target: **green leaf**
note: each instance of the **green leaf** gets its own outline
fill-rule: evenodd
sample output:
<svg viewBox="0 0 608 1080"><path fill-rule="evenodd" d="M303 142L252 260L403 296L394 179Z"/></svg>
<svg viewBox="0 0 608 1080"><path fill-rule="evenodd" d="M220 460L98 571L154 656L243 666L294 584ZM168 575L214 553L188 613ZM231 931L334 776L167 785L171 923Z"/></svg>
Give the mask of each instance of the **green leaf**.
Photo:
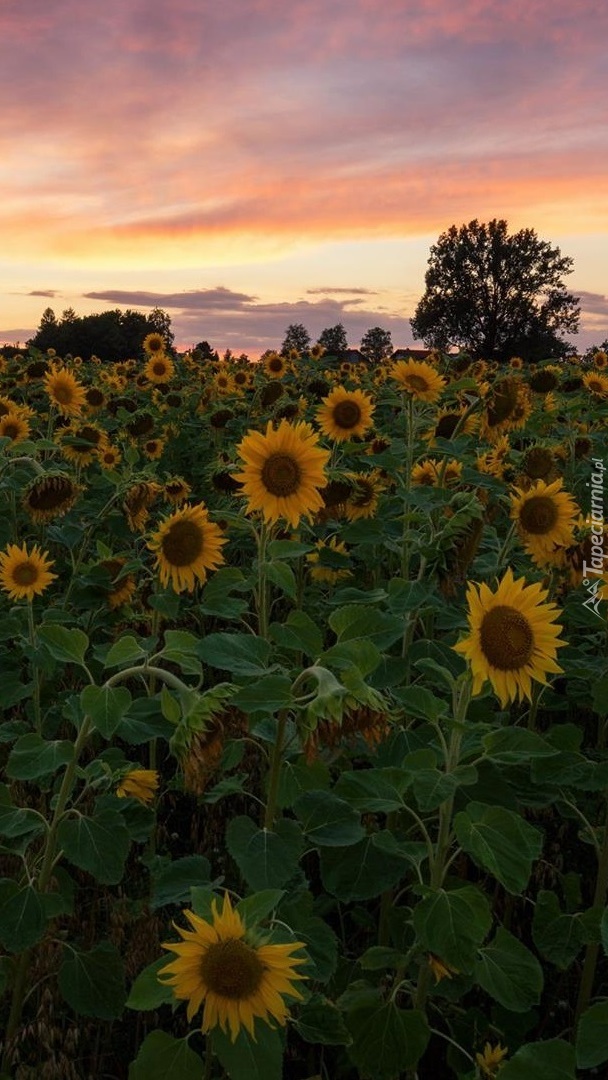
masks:
<svg viewBox="0 0 608 1080"><path fill-rule="evenodd" d="M178 700L171 692L164 683L160 693L160 702L162 715L170 723L177 725L182 717L182 709Z"/></svg>
<svg viewBox="0 0 608 1080"><path fill-rule="evenodd" d="M211 868L209 861L205 857L197 855L183 857L165 864L158 869L152 868L152 885L151 906L154 910L169 904L177 904L190 900L190 890L192 886L200 886L207 887L210 883Z"/></svg>
<svg viewBox="0 0 608 1080"><path fill-rule="evenodd" d="M250 586L242 571L235 567L222 567L214 573L205 585L201 595L200 608L201 612L215 616L219 615L225 618L237 618L247 609L247 602L242 599L230 596L230 591L250 591Z"/></svg>
<svg viewBox="0 0 608 1080"><path fill-rule="evenodd" d="M473 859L478 865L488 870L513 894L520 894L528 883L533 861L540 856L542 848L542 834L517 814L502 807L471 802L466 809L455 816L454 829L459 844Z"/></svg>
<svg viewBox="0 0 608 1080"><path fill-rule="evenodd" d="M273 559L294 559L298 558L302 555L314 550L314 545L290 540L274 540L269 543L267 549L269 556Z"/></svg>
<svg viewBox="0 0 608 1080"><path fill-rule="evenodd" d="M290 679L282 675L267 675L256 679L241 689L231 698L231 704L247 713L262 712L267 715L289 707L293 701Z"/></svg>
<svg viewBox="0 0 608 1080"><path fill-rule="evenodd" d="M300 759L294 762L288 760L283 762L280 775L277 802L278 808L290 808L301 794L309 790L325 790L329 788L331 779L329 770L327 765L319 760L309 763Z"/></svg>
<svg viewBox="0 0 608 1080"><path fill-rule="evenodd" d="M341 773L334 788L334 793L361 812L388 812L400 809L403 805L403 796L413 778L410 771L394 767L363 769Z"/></svg>
<svg viewBox="0 0 608 1080"><path fill-rule="evenodd" d="M325 664L329 667L340 670L356 667L363 678L377 669L382 659L382 655L379 649L371 642L361 638L340 642L323 652L320 657L320 663Z"/></svg>
<svg viewBox="0 0 608 1080"><path fill-rule="evenodd" d="M200 648L202 639L189 632L180 630L165 630L164 635L164 647L161 654L163 658L177 665L184 673L199 675L202 669L200 658Z"/></svg>
<svg viewBox="0 0 608 1080"><path fill-rule="evenodd" d="M400 967L404 961L405 957L403 953L393 948L382 946L372 946L365 951L359 959L359 965L364 970L386 970L387 968L396 969Z"/></svg>
<svg viewBox="0 0 608 1080"><path fill-rule="evenodd" d="M66 740L46 741L36 734L30 733L18 739L11 752L6 765L6 772L8 776L15 779L28 780L51 774L66 764L72 759L74 751L73 744Z"/></svg>
<svg viewBox="0 0 608 1080"><path fill-rule="evenodd" d="M527 761L533 758L554 756L557 750L536 733L520 728L511 727L494 730L483 737L482 742L487 755L495 762L503 764L516 764Z"/></svg>
<svg viewBox="0 0 608 1080"><path fill-rule="evenodd" d="M490 906L484 894L473 885L467 885L448 891L441 889L428 895L416 906L413 916L413 924L422 948L432 953L461 972L472 972L477 950L489 933L492 923L492 916Z"/></svg>
<svg viewBox="0 0 608 1080"><path fill-rule="evenodd" d="M501 1080L576 1080L575 1048L562 1039L553 1039L548 1041L526 1044L518 1049L511 1059L502 1064L499 1075Z"/></svg>
<svg viewBox="0 0 608 1080"><path fill-rule="evenodd" d="M608 956L608 908L606 908L602 916L600 927L602 944L605 955Z"/></svg>
<svg viewBox="0 0 608 1080"><path fill-rule="evenodd" d="M84 657L89 644L89 640L86 634L78 628L69 628L56 624L45 623L38 628L37 634L39 638L53 657L57 660L64 663L69 662L84 665Z"/></svg>
<svg viewBox="0 0 608 1080"><path fill-rule="evenodd" d="M109 668L135 664L142 659L146 655L136 638L132 635L125 635L112 645L105 658L104 667Z"/></svg>
<svg viewBox="0 0 608 1080"><path fill-rule="evenodd" d="M514 1012L526 1012L539 1002L543 987L543 975L542 968L533 954L516 938L503 928L499 927L493 940L481 950L475 968L476 981L496 1000L505 1008Z"/></svg>
<svg viewBox="0 0 608 1080"><path fill-rule="evenodd" d="M424 1013L419 1010L406 1011L398 1008L392 1003L384 1003L380 998L378 1003L371 1007L357 1009L346 1016L346 1023L352 1037L352 1043L348 1050L349 1056L359 1071L365 1076L374 1077L374 1080L394 1080L406 1070L414 1067L423 1054L429 1041L430 1033Z"/></svg>
<svg viewBox="0 0 608 1080"><path fill-rule="evenodd" d="M351 604L337 609L330 614L328 621L331 628L336 634L340 642L362 638L375 644L381 651L388 648L403 636L404 625L403 620L391 614L380 612L375 608L367 605Z"/></svg>
<svg viewBox="0 0 608 1080"><path fill-rule="evenodd" d="M395 695L402 704L409 715L426 720L436 720L440 717L446 715L447 707L446 702L436 696L429 690L424 687L411 686L401 687L395 690Z"/></svg>
<svg viewBox="0 0 608 1080"><path fill-rule="evenodd" d="M402 615L418 608L428 601L433 593L433 589L428 582L409 581L402 578L392 578L388 585L388 606L393 615Z"/></svg>
<svg viewBox="0 0 608 1080"><path fill-rule="evenodd" d="M79 952L72 947L64 946L63 958L58 977L59 988L65 1000L77 1014L107 1020L118 1018L122 1013L127 996L125 986L123 963L119 952L115 946L108 942L101 942L88 952Z"/></svg>
<svg viewBox="0 0 608 1080"><path fill-rule="evenodd" d="M252 634L238 633L211 633L201 643L201 655L205 662L215 668L228 671L235 675L258 676L265 674L272 647L269 642Z"/></svg>
<svg viewBox="0 0 608 1080"><path fill-rule="evenodd" d="M578 1024L576 1039L576 1058L577 1066L583 1069L594 1068L608 1061L608 1000L594 1004L583 1013Z"/></svg>
<svg viewBox="0 0 608 1080"><path fill-rule="evenodd" d="M13 879L0 879L0 941L8 951L18 953L38 942L44 935L47 920L45 911L40 894L31 885L19 886Z"/></svg>
<svg viewBox="0 0 608 1080"><path fill-rule="evenodd" d="M135 979L125 1004L127 1008L139 1011L147 1011L156 1009L165 1004L174 1002L175 1000L171 987L160 982L158 975L159 971L171 960L170 954L165 954L146 967Z"/></svg>
<svg viewBox="0 0 608 1080"><path fill-rule="evenodd" d="M457 777L452 773L445 773L435 769L420 769L414 773L412 788L419 809L424 813L431 812L453 795L458 785Z"/></svg>
<svg viewBox="0 0 608 1080"><path fill-rule="evenodd" d="M384 830L367 836L356 844L346 848L323 848L320 854L322 880L326 890L340 900L347 901L372 899L397 883L409 870L409 863L391 832Z"/></svg>
<svg viewBox="0 0 608 1080"><path fill-rule="evenodd" d="M311 977L320 982L327 982L335 972L338 960L338 939L325 920L313 914L313 897L309 892L286 897L281 904L279 912L281 919L289 925L296 938L304 943L308 957L314 966Z"/></svg>
<svg viewBox="0 0 608 1080"><path fill-rule="evenodd" d="M89 872L102 884L117 884L122 878L125 862L130 846L129 834L121 814L111 810L104 810L92 817L87 817L83 815L71 816L61 821L58 830L59 845L64 851L66 858L76 866Z"/></svg>
<svg viewBox="0 0 608 1080"><path fill-rule="evenodd" d="M251 1037L245 1029L241 1029L235 1041L219 1027L215 1028L213 1034L213 1049L230 1080L281 1080L283 1073L283 1045L279 1033L257 1019L254 1028L255 1040ZM196 1080L200 1080L200 1070Z"/></svg>
<svg viewBox="0 0 608 1080"><path fill-rule="evenodd" d="M255 893L239 902L236 909L247 926L254 926L265 919L279 904L285 894L284 890L274 889L268 889Z"/></svg>
<svg viewBox="0 0 608 1080"><path fill-rule="evenodd" d="M359 813L347 802L328 791L310 791L300 796L296 801L293 808L309 841L318 846L331 847L342 847L356 843L366 834L361 826Z"/></svg>
<svg viewBox="0 0 608 1080"><path fill-rule="evenodd" d="M248 816L238 816L229 823L226 833L226 843L228 850L248 884L255 891L267 889L281 889L295 872L302 846L302 836L300 828L294 820L283 819L278 822L274 831L259 828Z"/></svg>
<svg viewBox="0 0 608 1080"><path fill-rule="evenodd" d="M0 783L0 836L14 838L43 831L46 824L39 814L32 810L19 807L14 807L11 801L9 789L6 785Z"/></svg>
<svg viewBox="0 0 608 1080"><path fill-rule="evenodd" d="M333 1002L324 997L316 996L300 1008L299 1015L293 1026L305 1041L314 1045L337 1045L348 1046L353 1041L339 1010Z"/></svg>
<svg viewBox="0 0 608 1080"><path fill-rule="evenodd" d="M295 600L297 596L297 582L293 571L290 566L283 562L266 562L266 575L269 581L276 586L291 599Z"/></svg>
<svg viewBox="0 0 608 1080"><path fill-rule="evenodd" d="M554 893L548 890L540 890L536 901L532 926L532 934L534 943L543 956L562 970L566 969L576 957L586 940L585 928L580 916L562 913L558 900Z"/></svg>
<svg viewBox="0 0 608 1080"><path fill-rule="evenodd" d="M128 1080L201 1080L203 1065L201 1058L188 1046L187 1038L178 1039L162 1031L154 1030L147 1035L139 1050L137 1057L130 1066Z"/></svg>
<svg viewBox="0 0 608 1080"><path fill-rule="evenodd" d="M89 685L81 693L80 700L83 711L90 716L94 726L104 738L109 739L114 735L131 704L131 694L125 686L101 686Z"/></svg>
<svg viewBox="0 0 608 1080"><path fill-rule="evenodd" d="M323 648L323 634L315 622L305 613L301 611L291 611L284 624L278 623L271 623L269 630L270 637L283 648L298 651L313 659L318 658Z"/></svg>

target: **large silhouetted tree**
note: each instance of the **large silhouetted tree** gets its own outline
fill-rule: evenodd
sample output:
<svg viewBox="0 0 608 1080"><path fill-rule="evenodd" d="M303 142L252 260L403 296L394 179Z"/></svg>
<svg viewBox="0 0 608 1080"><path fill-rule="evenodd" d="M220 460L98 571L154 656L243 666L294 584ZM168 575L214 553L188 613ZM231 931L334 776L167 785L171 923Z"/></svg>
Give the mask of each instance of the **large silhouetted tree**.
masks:
<svg viewBox="0 0 608 1080"><path fill-rule="evenodd" d="M451 226L432 247L425 279L426 289L410 322L414 336L430 346L446 350L451 346L458 346L475 356L490 359L506 359L515 354L531 361L565 354L571 349L561 335L565 332L576 333L580 312L578 298L567 292L562 278L572 272L573 259L562 256L560 250L539 239L535 231L527 228L510 235L505 220L494 219L486 224L473 220L467 225Z"/></svg>
<svg viewBox="0 0 608 1080"><path fill-rule="evenodd" d="M300 353L306 352L310 346L311 340L310 335L303 324L290 324L286 330L284 339L280 351L283 356L287 356L291 350L296 350Z"/></svg>
<svg viewBox="0 0 608 1080"><path fill-rule="evenodd" d="M393 349L391 332L379 327L372 327L366 331L361 340L360 347L360 352L371 362L378 363L392 354Z"/></svg>
<svg viewBox="0 0 608 1080"><path fill-rule="evenodd" d="M318 340L318 344L322 346L328 356L339 356L348 349L348 343L345 329L343 323L339 323L334 326L324 329L321 333Z"/></svg>
<svg viewBox="0 0 608 1080"><path fill-rule="evenodd" d="M52 308L47 308L43 313L40 324L35 335L27 344L44 351L52 347L60 358L68 354L79 355L86 360L95 355L105 362L141 357L143 340L150 333L156 331L162 334L169 349L173 340L170 317L160 309L155 309L149 316L130 309L123 312L117 309L80 317L70 308L63 312L61 319L57 320Z"/></svg>

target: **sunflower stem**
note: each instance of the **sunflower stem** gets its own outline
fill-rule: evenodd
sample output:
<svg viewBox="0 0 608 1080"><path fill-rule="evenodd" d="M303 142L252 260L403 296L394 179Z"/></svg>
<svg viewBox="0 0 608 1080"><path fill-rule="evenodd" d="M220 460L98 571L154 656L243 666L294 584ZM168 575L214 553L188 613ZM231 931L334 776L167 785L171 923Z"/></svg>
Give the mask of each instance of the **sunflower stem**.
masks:
<svg viewBox="0 0 608 1080"><path fill-rule="evenodd" d="M497 569L497 572L500 572L502 566L512 542L517 526L517 524L514 520L508 531L503 544L499 552L496 565Z"/></svg>
<svg viewBox="0 0 608 1080"><path fill-rule="evenodd" d="M209 1031L206 1037L205 1061L203 1076L203 1080L211 1080L213 1071L213 1051L211 1034Z"/></svg>
<svg viewBox="0 0 608 1080"><path fill-rule="evenodd" d="M406 431L406 443L405 470L403 478L403 523L401 569L401 577L407 580L409 572L410 550L408 537L409 527L409 498L411 487L411 475L413 463L414 431L414 404L413 395L408 394L405 411Z"/></svg>
<svg viewBox="0 0 608 1080"><path fill-rule="evenodd" d="M37 645L37 640L33 612L33 603L30 599L28 603L28 619L29 641L32 651L33 697L33 704L35 731L39 735L41 735L42 727L41 706L40 695L41 690L40 681L40 671L35 656L35 652Z"/></svg>
<svg viewBox="0 0 608 1080"><path fill-rule="evenodd" d="M592 996L599 950L598 941L587 944L575 1012L574 1028L575 1034L581 1018L588 1006ZM603 839L602 845L599 853L597 875L593 903L593 909L599 911L605 907L608 899L608 801L607 799Z"/></svg>
<svg viewBox="0 0 608 1080"><path fill-rule="evenodd" d="M257 597L258 617L258 632L260 637L267 640L268 636L269 602L266 557L268 538L268 530L265 521L262 521L257 537L258 553L258 593Z"/></svg>
<svg viewBox="0 0 608 1080"><path fill-rule="evenodd" d="M264 814L263 827L268 830L272 830L275 820L277 799L281 768L286 726L288 714L288 710L284 709L278 713L276 737L271 756L268 786L268 795Z"/></svg>

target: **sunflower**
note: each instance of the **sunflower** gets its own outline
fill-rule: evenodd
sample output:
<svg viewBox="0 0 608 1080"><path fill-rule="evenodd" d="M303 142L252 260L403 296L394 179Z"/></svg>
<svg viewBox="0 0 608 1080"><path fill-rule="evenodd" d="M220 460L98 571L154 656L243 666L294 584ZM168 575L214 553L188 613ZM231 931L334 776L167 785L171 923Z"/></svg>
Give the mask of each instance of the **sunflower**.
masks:
<svg viewBox="0 0 608 1080"><path fill-rule="evenodd" d="M35 595L41 595L47 587L57 576L49 571L54 564L48 557L48 552L42 553L38 545L34 545L32 549L28 554L26 543L21 548L14 544L9 544L5 550L0 555L0 585L8 594L10 599L32 601Z"/></svg>
<svg viewBox="0 0 608 1080"><path fill-rule="evenodd" d="M493 476L498 479L502 479L504 475L506 466L506 459L510 450L510 445L508 435L502 435L497 438L491 450L484 452L478 453L476 457L476 464L477 468L481 473Z"/></svg>
<svg viewBox="0 0 608 1080"><path fill-rule="evenodd" d="M145 337L142 343L143 351L149 356L153 356L160 353L163 354L165 351L166 345L164 337L159 332L152 332Z"/></svg>
<svg viewBox="0 0 608 1080"><path fill-rule="evenodd" d="M178 506L186 500L191 492L191 487L182 477L176 476L166 482L164 488L164 495L167 501L173 505Z"/></svg>
<svg viewBox="0 0 608 1080"><path fill-rule="evenodd" d="M188 909L183 912L191 928L187 930L174 926L183 940L177 943L163 943L162 947L176 954L176 958L160 970L158 977L161 982L171 987L176 998L188 1001L187 1017L190 1022L204 1002L202 1032L208 1032L219 1026L235 1040L243 1027L254 1037L254 1019L258 1018L271 1026L273 1020L284 1026L289 1013L283 995L301 1000L302 996L294 984L306 977L296 972L295 968L305 962L305 958L294 957L292 953L305 947L300 941L283 944L262 944L247 929L239 913L233 910L229 896L225 892L221 914L216 899L212 900L212 921L207 921Z"/></svg>
<svg viewBox="0 0 608 1080"><path fill-rule="evenodd" d="M292 424L283 419L275 431L269 420L265 434L250 430L236 449L245 464L241 472L233 474L233 478L243 483L243 493L248 499L248 512L261 510L265 520L271 523L284 517L295 529L302 516L309 517L324 504L319 491L326 483L324 469L329 457L329 451L319 448L315 434L310 425L302 422Z"/></svg>
<svg viewBox="0 0 608 1080"><path fill-rule="evenodd" d="M469 582L467 591L469 636L452 647L470 662L473 679L473 694L480 694L485 680L489 680L504 709L509 702L524 698L531 700L531 684L534 680L545 684L547 672L560 673L562 669L555 662L556 650L567 643L557 639L562 627L552 625L558 614L556 604L544 602L549 592L538 583L526 585L524 577L515 580L509 567L494 594L484 582L479 586Z"/></svg>
<svg viewBox="0 0 608 1080"><path fill-rule="evenodd" d="M320 360L325 353L325 347L318 343L317 343L310 348L309 353L310 358L314 360Z"/></svg>
<svg viewBox="0 0 608 1080"><path fill-rule="evenodd" d="M483 1053L476 1053L475 1058L477 1064L483 1076L489 1080L494 1080L498 1073L502 1062L508 1053L508 1048L504 1048L499 1044L493 1046L488 1042L485 1043Z"/></svg>
<svg viewBox="0 0 608 1080"><path fill-rule="evenodd" d="M316 581L334 584L341 580L352 577L352 573L348 568L336 566L332 564L323 562L324 553L335 553L347 557L348 553L345 543L332 536L328 541L317 541L316 546L316 551L310 553L305 557L310 566L310 577Z"/></svg>
<svg viewBox="0 0 608 1080"><path fill-rule="evenodd" d="M602 397L608 396L608 377L600 374L593 373L589 373L583 376L583 385L593 394Z"/></svg>
<svg viewBox="0 0 608 1080"><path fill-rule="evenodd" d="M73 422L59 433L59 441L63 455L70 462L84 466L90 464L107 445L108 441L106 432L92 424L83 424L77 425Z"/></svg>
<svg viewBox="0 0 608 1080"><path fill-rule="evenodd" d="M288 370L289 366L285 358L275 352L271 352L264 358L264 368L267 375L271 378L282 378Z"/></svg>
<svg viewBox="0 0 608 1080"><path fill-rule="evenodd" d="M145 804L152 802L159 784L159 778L157 770L134 769L124 775L116 788L116 796L121 797L132 797Z"/></svg>
<svg viewBox="0 0 608 1080"><path fill-rule="evenodd" d="M53 365L44 377L45 388L52 404L57 408L61 415L69 417L78 417L86 403L86 393L85 388L68 369L59 365Z"/></svg>
<svg viewBox="0 0 608 1080"><path fill-rule="evenodd" d="M133 573L123 573L127 560L121 557L114 557L104 560L99 564L100 568L106 572L110 580L104 590L109 610L114 610L129 602L136 590L137 585Z"/></svg>
<svg viewBox="0 0 608 1080"><path fill-rule="evenodd" d="M593 363L597 370L605 370L608 366L608 354L604 350L600 349L593 354Z"/></svg>
<svg viewBox="0 0 608 1080"><path fill-rule="evenodd" d="M166 440L159 438L152 438L145 441L142 448L145 455L149 460L157 460L161 458L166 444Z"/></svg>
<svg viewBox="0 0 608 1080"><path fill-rule="evenodd" d="M69 511L76 501L82 489L68 475L61 473L45 474L34 479L25 492L22 502L23 507L32 520L37 524L47 522L64 515Z"/></svg>
<svg viewBox="0 0 608 1080"><path fill-rule="evenodd" d="M451 979L454 974L459 974L459 970L432 953L428 953L428 965L434 976L436 985L444 978Z"/></svg>
<svg viewBox="0 0 608 1080"><path fill-rule="evenodd" d="M532 373L528 381L530 388L534 393L541 394L547 393L556 389L559 384L559 377L555 370L551 367L547 366Z"/></svg>
<svg viewBox="0 0 608 1080"><path fill-rule="evenodd" d="M161 582L166 587L170 582L174 592L193 591L197 580L202 583L206 580L208 570L214 570L225 561L220 548L227 542L219 527L208 519L208 512L203 503L192 506L187 504L162 522L147 546L154 552Z"/></svg>
<svg viewBox="0 0 608 1080"><path fill-rule="evenodd" d="M408 392L416 399L427 402L435 402L440 396L446 384L446 380L436 372L432 365L421 361L410 360L396 362L390 370L390 374L400 387Z"/></svg>
<svg viewBox="0 0 608 1080"><path fill-rule="evenodd" d="M148 380L155 384L162 384L172 380L174 373L174 365L172 360L163 353L156 353L149 358L144 369L144 373Z"/></svg>
<svg viewBox="0 0 608 1080"><path fill-rule="evenodd" d="M522 370L524 366L524 362L522 358L518 356L512 356L509 361L509 366L514 370Z"/></svg>
<svg viewBox="0 0 608 1080"><path fill-rule="evenodd" d="M562 480L558 479L551 484L547 484L542 480L538 481L526 491L516 487L511 497L511 518L516 522L521 539L527 552L533 557L534 561L541 561L557 546L568 547L573 544L575 520L580 512L572 497L562 489Z"/></svg>
<svg viewBox="0 0 608 1080"><path fill-rule="evenodd" d="M98 458L102 469L112 470L116 468L120 463L122 459L122 455L119 449L110 445L107 445L98 451Z"/></svg>
<svg viewBox="0 0 608 1080"><path fill-rule="evenodd" d="M521 470L528 479L533 481L540 480L547 482L555 478L556 470L556 460L550 448L537 443L527 449L521 462Z"/></svg>
<svg viewBox="0 0 608 1080"><path fill-rule="evenodd" d="M439 462L435 459L427 458L414 465L411 472L411 484L417 486L434 486L437 482Z"/></svg>
<svg viewBox="0 0 608 1080"><path fill-rule="evenodd" d="M475 432L479 424L479 418L472 415L465 417L466 409L448 409L439 413L433 427L424 435L430 446L434 446L436 438L452 439L458 428L458 435L469 435Z"/></svg>
<svg viewBox="0 0 608 1080"><path fill-rule="evenodd" d="M90 386L85 391L85 402L88 413L89 412L95 413L100 411L106 403L106 398L102 389L96 386Z"/></svg>
<svg viewBox="0 0 608 1080"><path fill-rule="evenodd" d="M9 412L0 418L0 438L9 438L12 444L17 444L27 439L30 435L30 426L28 422L16 412Z"/></svg>
<svg viewBox="0 0 608 1080"><path fill-rule="evenodd" d="M377 510L379 495L385 489L380 470L373 470L368 473L347 474L352 486L350 495L345 504L344 513L347 519L352 522L361 519L373 518Z"/></svg>
<svg viewBox="0 0 608 1080"><path fill-rule="evenodd" d="M520 378L514 375L509 375L494 383L488 399L482 422L482 435L489 441L494 443L506 432L522 426L530 414L531 405L527 388Z"/></svg>
<svg viewBox="0 0 608 1080"><path fill-rule="evenodd" d="M317 420L323 433L338 442L343 442L355 436L364 435L372 426L372 416L375 407L371 398L360 390L347 390L343 387L337 385L323 401L316 412Z"/></svg>
<svg viewBox="0 0 608 1080"><path fill-rule="evenodd" d="M149 510L162 490L161 486L152 481L142 481L131 486L126 493L122 508L126 516L128 525L131 531L135 532L143 529L149 515Z"/></svg>

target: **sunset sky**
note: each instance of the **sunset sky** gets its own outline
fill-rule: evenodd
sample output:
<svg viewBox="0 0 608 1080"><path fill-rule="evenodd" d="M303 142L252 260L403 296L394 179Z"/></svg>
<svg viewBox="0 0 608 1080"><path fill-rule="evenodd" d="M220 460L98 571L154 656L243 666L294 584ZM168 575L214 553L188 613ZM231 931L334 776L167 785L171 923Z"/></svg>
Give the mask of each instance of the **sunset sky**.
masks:
<svg viewBox="0 0 608 1080"><path fill-rule="evenodd" d="M3 0L0 10L0 342L21 343L33 335L45 307L88 314L111 308L163 308L170 314L178 348L206 339L216 348L255 355L280 344L288 323L303 322L314 340L323 328L343 322L351 346L374 324L391 330L394 346L413 344L409 320L422 293L430 245L452 224L506 217L511 231L528 226L575 260L567 287L582 299L581 334L571 339L579 351L608 337L608 82L606 74L608 4L598 0L329 0Z"/></svg>

